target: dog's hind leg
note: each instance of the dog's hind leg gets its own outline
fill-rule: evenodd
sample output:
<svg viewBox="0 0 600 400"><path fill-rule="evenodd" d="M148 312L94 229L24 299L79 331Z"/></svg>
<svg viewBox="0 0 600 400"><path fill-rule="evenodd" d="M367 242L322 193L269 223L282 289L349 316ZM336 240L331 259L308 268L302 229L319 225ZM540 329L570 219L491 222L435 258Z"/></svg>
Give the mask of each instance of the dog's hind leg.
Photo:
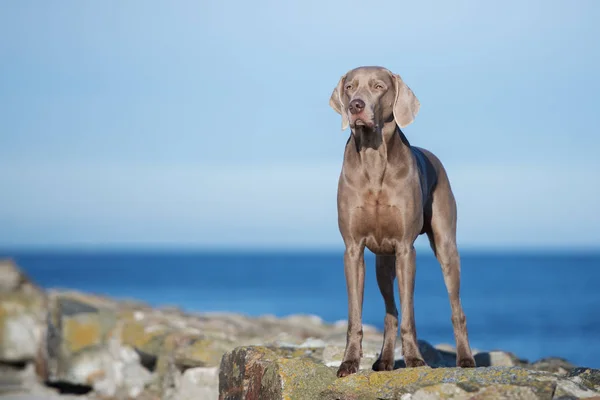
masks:
<svg viewBox="0 0 600 400"><path fill-rule="evenodd" d="M448 293L451 309L451 316L457 349L457 367L475 367L475 362L469 345L466 320L460 298L460 259L456 244L456 205L455 200L446 177L443 174L433 195L431 222L431 228L427 233L433 250L442 268L444 280Z"/></svg>

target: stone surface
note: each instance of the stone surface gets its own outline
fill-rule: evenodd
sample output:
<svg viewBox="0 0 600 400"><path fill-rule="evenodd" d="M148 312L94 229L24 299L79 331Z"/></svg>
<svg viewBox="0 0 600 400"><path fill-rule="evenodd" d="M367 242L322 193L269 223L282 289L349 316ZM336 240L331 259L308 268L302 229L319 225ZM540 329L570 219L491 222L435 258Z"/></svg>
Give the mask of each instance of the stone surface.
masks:
<svg viewBox="0 0 600 400"><path fill-rule="evenodd" d="M24 363L22 364L0 364L0 393L7 392L15 392L23 390L29 387L35 386L39 384L34 367L33 363Z"/></svg>
<svg viewBox="0 0 600 400"><path fill-rule="evenodd" d="M441 383L422 388L417 390L413 393L405 393L399 397L403 400L430 400L443 398L444 399L465 399L474 395L452 383Z"/></svg>
<svg viewBox="0 0 600 400"><path fill-rule="evenodd" d="M545 358L537 361L528 366L528 368L543 371L551 372L556 373L562 375L566 375L576 367L566 360L561 358L551 357L549 358Z"/></svg>
<svg viewBox="0 0 600 400"><path fill-rule="evenodd" d="M263 399L267 400L284 398L305 399L313 399L318 398L318 394L335 378L335 369L326 366L317 362L310 350L286 348L248 347L241 347L223 356L219 376L219 399Z"/></svg>
<svg viewBox="0 0 600 400"><path fill-rule="evenodd" d="M573 380L584 385L586 387L590 389L596 390L600 390L600 370L596 369L584 368L573 368L568 374L569 377L573 378Z"/></svg>
<svg viewBox="0 0 600 400"><path fill-rule="evenodd" d="M336 370L342 360L346 338L346 320L329 324L312 315L295 315L283 318L271 316L252 317L230 313L187 313L174 306L154 308L133 300L117 300L72 291L54 290L47 293L38 288L11 261L0 261L0 400L11 398L28 400L43 399L118 400L264 399L450 399L488 399L501 398L530 399L555 398L570 399L600 397L600 373L596 370L576 367L560 358L548 358L530 363L504 351L474 352L479 369L457 369L455 349L451 344L434 346L421 339L418 345L429 367L405 369L399 339L395 350L396 370L389 372L373 372L371 368L381 349L382 333L369 326L364 326L363 355L359 373L342 379L336 379Z"/></svg>
<svg viewBox="0 0 600 400"><path fill-rule="evenodd" d="M18 291L21 286L29 282L29 279L25 275L16 265L12 260L8 259L0 259L0 292L11 292Z"/></svg>
<svg viewBox="0 0 600 400"><path fill-rule="evenodd" d="M75 384L92 386L111 376L113 359L111 355L110 342L116 326L116 316L113 308L101 299L74 293L51 293L50 298L50 317L48 321L48 335L47 339L48 351L48 379L52 382L69 382Z"/></svg>
<svg viewBox="0 0 600 400"><path fill-rule="evenodd" d="M422 388L444 383L453 384L468 392L477 392L485 387L501 385L520 386L530 388L539 398L551 398L556 385L552 380L540 379L540 372L535 372L516 367L496 367L465 369L455 368L440 368L434 369L426 367L419 368L407 368L389 372L369 373L361 373L337 380L327 389L323 398L328 399L377 399L381 398L392 399L399 398L405 394L411 394Z"/></svg>
<svg viewBox="0 0 600 400"><path fill-rule="evenodd" d="M400 399L407 400L432 400L436 399L471 400L494 400L501 399L524 400L533 400L544 399L545 395L541 397L536 394L531 388L522 386L505 385L504 384L484 387L474 392L465 391L455 384L443 383L422 388L418 390L413 394L404 394Z"/></svg>
<svg viewBox="0 0 600 400"><path fill-rule="evenodd" d="M27 277L20 271L11 260L0 260L0 361L7 362L22 362L39 360L43 355L46 321L46 296L41 290L31 283Z"/></svg>
<svg viewBox="0 0 600 400"><path fill-rule="evenodd" d="M168 400L186 400L209 399L217 399L219 394L218 389L218 374L219 372L217 367L198 367L185 370L181 376L175 389L168 398Z"/></svg>
<svg viewBox="0 0 600 400"><path fill-rule="evenodd" d="M496 366L467 369L442 367L402 368L387 372L360 371L343 379L336 379L336 367L328 367L317 351L300 354L289 348L250 347L238 348L224 355L220 370L219 399L264 399L268 400L283 399L328 399L332 400L407 399L436 399L440 398L479 399L511 398L518 399L551 399L557 395L567 398L585 398L599 395L594 382L598 378L594 370L586 370L570 377L565 377L554 373L513 366Z"/></svg>
<svg viewBox="0 0 600 400"><path fill-rule="evenodd" d="M513 366L519 366L524 364L520 359L513 354L508 352L498 351L492 351L488 352L480 352L474 355L474 358L477 366L485 367L492 366L504 366L508 367Z"/></svg>

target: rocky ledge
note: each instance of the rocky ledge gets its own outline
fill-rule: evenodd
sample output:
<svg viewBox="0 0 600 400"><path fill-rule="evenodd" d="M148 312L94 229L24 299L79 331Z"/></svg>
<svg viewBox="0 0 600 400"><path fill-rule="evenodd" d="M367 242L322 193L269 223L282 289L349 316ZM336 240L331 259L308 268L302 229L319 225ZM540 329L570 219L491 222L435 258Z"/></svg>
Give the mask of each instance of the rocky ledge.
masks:
<svg viewBox="0 0 600 400"><path fill-rule="evenodd" d="M400 348L396 349L397 369L391 372L372 372L370 368L380 348L381 333L372 327L364 326L363 358L360 373L338 380L335 373L343 355L346 323L327 324L315 316L296 315L284 318L265 316L253 318L237 314L212 313L190 314L173 307L153 308L135 301L115 300L95 295L63 290L43 291L33 283L10 261L0 261L0 399L149 399L185 400L198 399L309 399L372 400L379 399L553 399L600 398L600 371L576 366L562 359L550 358L530 363L510 353L499 351L480 351L475 354L478 369L454 369L455 354L451 345L434 346L424 341L420 342L421 351L430 367L404 368Z"/></svg>

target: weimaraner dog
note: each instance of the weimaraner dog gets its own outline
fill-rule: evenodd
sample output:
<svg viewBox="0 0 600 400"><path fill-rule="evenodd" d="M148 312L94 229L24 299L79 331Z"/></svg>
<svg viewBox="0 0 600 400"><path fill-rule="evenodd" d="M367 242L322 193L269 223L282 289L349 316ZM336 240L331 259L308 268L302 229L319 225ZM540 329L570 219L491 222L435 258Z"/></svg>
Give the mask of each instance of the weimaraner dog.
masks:
<svg viewBox="0 0 600 400"><path fill-rule="evenodd" d="M460 300L460 259L456 244L456 230L457 214L455 201L446 172L439 159L427 150L411 146L400 129L412 123L419 110L420 103L400 76L380 67L360 67L350 71L341 78L330 99L330 106L342 116L342 131L350 125L351 135L346 145L338 188L338 225L345 244L344 262L347 287L349 316L345 355L337 373L339 378L357 372L362 354L362 311L365 273L364 256L365 246L376 255L376 278L386 307L383 344L380 356L373 366L376 371L392 370L394 366L394 352L398 326L398 312L395 304L393 284L397 275L398 279L401 307L400 330L403 356L407 367L426 366L417 344L413 301L416 265L414 243L419 234L427 233L432 248L441 266L450 301L452 320L457 349L457 367L476 367L469 344L465 317Z"/></svg>

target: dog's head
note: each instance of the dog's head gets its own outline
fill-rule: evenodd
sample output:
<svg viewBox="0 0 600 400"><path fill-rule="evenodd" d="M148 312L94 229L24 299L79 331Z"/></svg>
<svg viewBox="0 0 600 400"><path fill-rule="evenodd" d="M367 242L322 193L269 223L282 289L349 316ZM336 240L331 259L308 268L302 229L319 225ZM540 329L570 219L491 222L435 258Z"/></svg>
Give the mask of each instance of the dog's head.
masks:
<svg viewBox="0 0 600 400"><path fill-rule="evenodd" d="M342 130L346 129L349 125L353 131L358 127L363 127L380 133L384 123L394 120L399 127L404 127L413 122L419 110L420 104L413 92L402 80L399 76L382 67L360 67L350 71L340 79L330 98L330 106L342 116Z"/></svg>

